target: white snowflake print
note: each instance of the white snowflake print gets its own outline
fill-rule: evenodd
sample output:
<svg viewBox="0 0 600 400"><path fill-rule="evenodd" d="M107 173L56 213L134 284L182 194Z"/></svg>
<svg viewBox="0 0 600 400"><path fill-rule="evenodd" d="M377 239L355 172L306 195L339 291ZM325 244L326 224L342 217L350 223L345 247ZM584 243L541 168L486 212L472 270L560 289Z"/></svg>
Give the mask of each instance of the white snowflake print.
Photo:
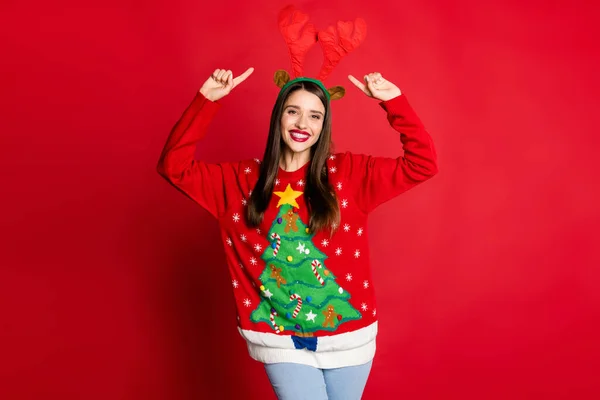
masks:
<svg viewBox="0 0 600 400"><path fill-rule="evenodd" d="M305 183L304 182L301 178L297 183L297 185L301 187L304 186Z"/></svg>
<svg viewBox="0 0 600 400"><path fill-rule="evenodd" d="M252 190L249 190L249 196L253 195L252 194Z"/></svg>
<svg viewBox="0 0 600 400"><path fill-rule="evenodd" d="M244 171L245 174L249 174L251 172L251 168L250 167L246 167Z"/></svg>
<svg viewBox="0 0 600 400"><path fill-rule="evenodd" d="M237 280L232 280L232 284L234 288L238 288L239 286L239 284Z"/></svg>
<svg viewBox="0 0 600 400"><path fill-rule="evenodd" d="M342 208L347 208L348 204L348 200L347 199L343 199L341 203Z"/></svg>
<svg viewBox="0 0 600 400"><path fill-rule="evenodd" d="M242 235L241 233L240 238L242 242L246 242L247 239L245 235L243 233Z"/></svg>
<svg viewBox="0 0 600 400"><path fill-rule="evenodd" d="M337 168L334 166L333 166L329 169L330 173L334 173L337 172Z"/></svg>
<svg viewBox="0 0 600 400"><path fill-rule="evenodd" d="M339 256L340 255L342 254L342 249L339 247L338 247L335 252L335 254Z"/></svg>
<svg viewBox="0 0 600 400"><path fill-rule="evenodd" d="M344 229L345 232L349 232L350 230L350 226L349 224L345 224L343 229Z"/></svg>
<svg viewBox="0 0 600 400"><path fill-rule="evenodd" d="M368 308L367 304L363 302L361 305L362 312L363 311L367 311L368 309Z"/></svg>
<svg viewBox="0 0 600 400"><path fill-rule="evenodd" d="M348 282L352 281L353 277L351 273L347 273L346 275L346 279Z"/></svg>
<svg viewBox="0 0 600 400"><path fill-rule="evenodd" d="M256 244L254 245L254 249L256 252L260 252L262 250L262 246L260 244Z"/></svg>
<svg viewBox="0 0 600 400"><path fill-rule="evenodd" d="M245 206L247 205L247 200L246 199L242 199L242 205Z"/></svg>
<svg viewBox="0 0 600 400"><path fill-rule="evenodd" d="M297 248L295 249L301 253L305 253L305 244L301 243L299 243Z"/></svg>
<svg viewBox="0 0 600 400"><path fill-rule="evenodd" d="M336 156L334 155L330 155L329 158L329 160L333 160L331 161L335 160Z"/></svg>
<svg viewBox="0 0 600 400"><path fill-rule="evenodd" d="M231 238L228 237L226 240L226 243L230 246L232 246L232 242Z"/></svg>
<svg viewBox="0 0 600 400"><path fill-rule="evenodd" d="M363 228L359 228L357 231L357 236L362 236L363 232Z"/></svg>
<svg viewBox="0 0 600 400"><path fill-rule="evenodd" d="M244 306L246 307L250 307L251 305L251 300L247 298L243 301Z"/></svg>
<svg viewBox="0 0 600 400"><path fill-rule="evenodd" d="M250 262L252 265L256 265L257 263L257 262L256 258L252 257L250 258Z"/></svg>
<svg viewBox="0 0 600 400"><path fill-rule="evenodd" d="M239 222L240 220L240 215L237 213L235 213L232 218L233 218L234 223L235 222Z"/></svg>
<svg viewBox="0 0 600 400"><path fill-rule="evenodd" d="M262 163L261 162L258 158L254 158L254 161L258 164Z"/></svg>
<svg viewBox="0 0 600 400"><path fill-rule="evenodd" d="M323 242L322 240L321 244L323 247L327 247L329 245L329 241L327 239L323 239Z"/></svg>
<svg viewBox="0 0 600 400"><path fill-rule="evenodd" d="M354 255L355 258L359 258L360 256L360 252L357 248L357 250L355 250Z"/></svg>
<svg viewBox="0 0 600 400"><path fill-rule="evenodd" d="M369 288L369 284L368 280L366 280L363 282L363 286L365 289Z"/></svg>
<svg viewBox="0 0 600 400"><path fill-rule="evenodd" d="M256 231L258 234L261 234L261 229L259 228L257 228Z"/></svg>
<svg viewBox="0 0 600 400"><path fill-rule="evenodd" d="M376 315L376 310L375 308L372 312L373 317L377 316Z"/></svg>
<svg viewBox="0 0 600 400"><path fill-rule="evenodd" d="M342 190L342 183L340 182L338 182L336 186L338 190Z"/></svg>
<svg viewBox="0 0 600 400"><path fill-rule="evenodd" d="M279 185L280 183L280 179L277 178L275 181L275 185Z"/></svg>
<svg viewBox="0 0 600 400"><path fill-rule="evenodd" d="M335 230L337 229L338 225L337 223L332 223L332 229Z"/></svg>
<svg viewBox="0 0 600 400"><path fill-rule="evenodd" d="M242 269L244 269L244 266L240 263L239 262L239 267Z"/></svg>

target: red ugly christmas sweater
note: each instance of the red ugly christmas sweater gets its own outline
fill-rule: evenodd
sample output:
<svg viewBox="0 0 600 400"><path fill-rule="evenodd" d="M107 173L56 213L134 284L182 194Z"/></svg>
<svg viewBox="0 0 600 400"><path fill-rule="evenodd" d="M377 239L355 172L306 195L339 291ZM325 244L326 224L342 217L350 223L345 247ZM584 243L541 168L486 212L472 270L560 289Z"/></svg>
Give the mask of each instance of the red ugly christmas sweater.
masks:
<svg viewBox="0 0 600 400"><path fill-rule="evenodd" d="M158 165L158 172L178 189L213 215L219 223L238 314L238 330L247 343L250 356L261 363L294 362L322 368L335 368L366 363L374 357L377 331L377 309L370 271L367 217L374 208L433 176L437 171L436 156L433 141L403 94L381 104L392 127L400 134L404 155L397 158L388 158L349 153L331 154L327 162L328 177L335 189L341 212L341 221L332 237L329 232L310 232L307 226L309 218L303 194L309 162L293 173L279 169L270 204L259 228L250 228L244 223L247 201L259 176L260 159L210 164L195 159L196 146L205 135L210 123L221 106L198 93L173 129L166 143Z"/></svg>

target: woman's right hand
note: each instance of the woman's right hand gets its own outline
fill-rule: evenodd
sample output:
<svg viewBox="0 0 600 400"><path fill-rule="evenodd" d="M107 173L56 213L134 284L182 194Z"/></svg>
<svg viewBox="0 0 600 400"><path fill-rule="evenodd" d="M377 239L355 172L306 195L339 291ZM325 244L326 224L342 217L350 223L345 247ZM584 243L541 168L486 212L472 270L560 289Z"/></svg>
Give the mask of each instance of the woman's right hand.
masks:
<svg viewBox="0 0 600 400"><path fill-rule="evenodd" d="M204 97L213 102L218 100L229 94L229 93L249 76L251 75L254 70L255 69L251 67L242 74L233 79L231 70L216 69L214 72L203 85L199 91Z"/></svg>

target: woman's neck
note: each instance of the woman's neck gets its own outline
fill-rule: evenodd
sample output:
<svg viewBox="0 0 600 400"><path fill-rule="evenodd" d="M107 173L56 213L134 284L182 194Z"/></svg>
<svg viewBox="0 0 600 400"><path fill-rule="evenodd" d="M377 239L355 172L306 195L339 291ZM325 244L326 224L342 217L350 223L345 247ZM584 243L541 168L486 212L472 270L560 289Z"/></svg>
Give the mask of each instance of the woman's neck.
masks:
<svg viewBox="0 0 600 400"><path fill-rule="evenodd" d="M293 172L303 167L306 163L310 161L311 156L310 149L306 149L308 150L301 153L295 153L291 151L287 150L287 151L284 150L281 155L279 164L281 168L285 171L289 172Z"/></svg>

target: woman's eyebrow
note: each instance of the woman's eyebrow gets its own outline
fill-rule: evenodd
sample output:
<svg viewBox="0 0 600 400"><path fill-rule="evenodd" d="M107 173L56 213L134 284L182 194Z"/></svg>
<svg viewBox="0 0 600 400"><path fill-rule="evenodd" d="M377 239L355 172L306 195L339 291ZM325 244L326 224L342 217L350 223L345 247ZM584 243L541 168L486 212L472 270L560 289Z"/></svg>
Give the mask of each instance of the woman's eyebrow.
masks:
<svg viewBox="0 0 600 400"><path fill-rule="evenodd" d="M301 108L299 106L295 105L287 105L286 108L290 107L300 110ZM318 113L322 115L324 114L320 111L316 110L309 110L309 111L314 113Z"/></svg>

